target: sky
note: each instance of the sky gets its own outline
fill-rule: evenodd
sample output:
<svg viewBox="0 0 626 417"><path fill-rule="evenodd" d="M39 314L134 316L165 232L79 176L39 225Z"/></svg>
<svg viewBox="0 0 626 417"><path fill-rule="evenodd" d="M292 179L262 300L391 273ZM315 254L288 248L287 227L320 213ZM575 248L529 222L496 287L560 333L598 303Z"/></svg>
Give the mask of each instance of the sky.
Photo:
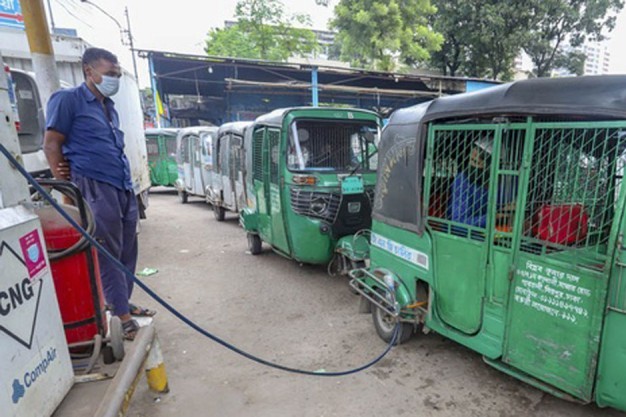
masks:
<svg viewBox="0 0 626 417"><path fill-rule="evenodd" d="M104 9L125 27L124 6L128 7L135 44L134 48L196 54L204 54L203 50L204 40L209 29L215 27L222 27L225 20L233 19L236 0L90 0ZM51 8L55 26L78 29L78 35L94 46L106 48L118 55L124 67L132 71L132 61L128 46L121 45L119 28L113 21L88 3L84 3L79 0L44 0ZM328 21L332 16L332 10L339 0L329 0L328 7L317 5L315 0L282 0L289 13L306 13L310 15L315 29L326 29ZM609 48L611 52L611 72L626 74L626 7L618 17L616 28L610 35ZM138 59L140 85L145 86L149 85L147 59Z"/></svg>

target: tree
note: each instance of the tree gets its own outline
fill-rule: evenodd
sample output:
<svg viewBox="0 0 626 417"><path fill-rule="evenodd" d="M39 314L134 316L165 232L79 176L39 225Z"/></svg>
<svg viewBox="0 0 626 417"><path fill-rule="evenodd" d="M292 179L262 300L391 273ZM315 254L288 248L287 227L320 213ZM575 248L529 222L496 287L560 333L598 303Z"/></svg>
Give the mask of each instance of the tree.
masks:
<svg viewBox="0 0 626 417"><path fill-rule="evenodd" d="M342 58L356 65L388 71L394 70L398 62L405 64L412 65L429 60L431 52L438 50L443 40L441 35L433 31L429 24L428 17L437 11L428 0L340 0L334 10L335 15L330 26L338 32L337 37L341 47Z"/></svg>
<svg viewBox="0 0 626 417"><path fill-rule="evenodd" d="M572 51L564 46L566 44L573 48L580 47L586 40L599 41L605 39L605 31L610 32L615 26L616 15L623 7L625 3L621 0L532 0L531 4L534 17L524 49L533 61L534 67L534 74L538 77L549 76L554 68L578 68L582 72L581 54Z"/></svg>
<svg viewBox="0 0 626 417"><path fill-rule="evenodd" d="M309 29L303 28L311 24L310 16L302 14L287 15L284 11L284 4L278 0L241 0L237 3L235 13L236 23L230 27L210 30L207 36L205 52L210 55L229 56L233 57L285 61L291 56L302 55L315 51L318 47L315 34Z"/></svg>
<svg viewBox="0 0 626 417"><path fill-rule="evenodd" d="M467 60L468 54L469 36L472 35L469 16L471 16L471 6L468 1L462 0L434 0L434 4L437 8L437 12L431 17L432 25L435 30L443 35L444 39L440 49L431 55L431 61L433 66L441 70L444 75L456 76L458 72L462 69Z"/></svg>
<svg viewBox="0 0 626 417"><path fill-rule="evenodd" d="M431 62L433 66L442 70L444 74L453 76L460 74L476 77L486 77L494 79L507 79L511 77L514 60L521 50L527 32L530 19L530 11L525 0L433 0L438 12L432 18L434 29L443 34L445 40L440 51L434 54Z"/></svg>

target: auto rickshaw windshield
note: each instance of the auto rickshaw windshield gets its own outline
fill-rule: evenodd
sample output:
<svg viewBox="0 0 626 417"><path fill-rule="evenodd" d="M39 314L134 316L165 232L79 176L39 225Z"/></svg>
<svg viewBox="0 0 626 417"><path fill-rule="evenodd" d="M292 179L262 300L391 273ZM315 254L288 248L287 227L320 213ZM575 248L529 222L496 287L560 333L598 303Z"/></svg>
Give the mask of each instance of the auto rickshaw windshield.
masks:
<svg viewBox="0 0 626 417"><path fill-rule="evenodd" d="M378 142L379 130L376 122L360 121L313 120L297 120L292 123L290 131L290 137L287 155L289 169L297 171L351 171L356 169L364 171L374 171L377 165L376 144Z"/></svg>

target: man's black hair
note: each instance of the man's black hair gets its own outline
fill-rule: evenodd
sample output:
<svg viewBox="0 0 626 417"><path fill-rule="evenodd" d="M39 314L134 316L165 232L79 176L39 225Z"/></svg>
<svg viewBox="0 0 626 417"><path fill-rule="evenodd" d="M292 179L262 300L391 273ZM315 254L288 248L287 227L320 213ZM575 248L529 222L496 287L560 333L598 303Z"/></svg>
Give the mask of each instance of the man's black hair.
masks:
<svg viewBox="0 0 626 417"><path fill-rule="evenodd" d="M84 67L95 63L101 59L108 61L114 64L118 64L118 59L116 55L105 49L92 47L93 48L87 48L83 54L82 58L83 72L85 75Z"/></svg>

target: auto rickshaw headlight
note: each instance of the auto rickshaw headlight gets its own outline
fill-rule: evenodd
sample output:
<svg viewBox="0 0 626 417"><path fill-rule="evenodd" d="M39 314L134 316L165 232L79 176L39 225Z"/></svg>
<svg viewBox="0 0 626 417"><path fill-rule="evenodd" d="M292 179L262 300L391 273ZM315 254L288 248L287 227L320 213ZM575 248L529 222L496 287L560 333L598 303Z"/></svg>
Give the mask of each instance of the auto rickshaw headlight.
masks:
<svg viewBox="0 0 626 417"><path fill-rule="evenodd" d="M313 176L301 175L294 175L293 180L294 184L303 185L315 185L317 182L317 178Z"/></svg>

